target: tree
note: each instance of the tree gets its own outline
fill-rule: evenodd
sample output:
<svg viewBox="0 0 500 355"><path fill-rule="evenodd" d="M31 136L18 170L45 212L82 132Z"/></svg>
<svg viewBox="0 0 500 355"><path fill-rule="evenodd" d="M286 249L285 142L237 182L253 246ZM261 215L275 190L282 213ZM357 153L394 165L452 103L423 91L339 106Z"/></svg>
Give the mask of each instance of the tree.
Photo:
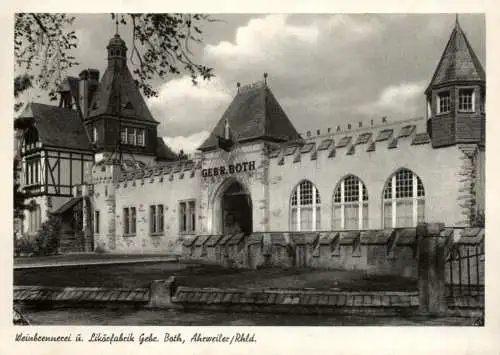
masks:
<svg viewBox="0 0 500 355"><path fill-rule="evenodd" d="M119 22L131 28L133 41L130 52L130 61L136 68L132 71L137 77L140 88L146 97L157 96L158 92L150 85L153 78L166 79L168 75L176 75L187 72L195 85L198 78L209 79L214 75L212 69L194 62L190 44L202 42L202 23L217 21L212 16L199 14L111 14L111 19ZM31 86L35 86L48 91L50 98L55 100L57 87L69 69L79 64L71 51L78 46L78 38L72 27L75 17L64 14L29 13L17 13L15 17L14 42L14 54L18 72L23 72L15 77L14 88L15 97Z"/></svg>
<svg viewBox="0 0 500 355"><path fill-rule="evenodd" d="M24 217L23 210L30 210L31 206L25 203L27 196L20 188L20 183L18 173L19 175L19 157L16 155L14 158L13 168L14 180L13 192L14 212L14 219L23 219Z"/></svg>
<svg viewBox="0 0 500 355"><path fill-rule="evenodd" d="M130 53L130 60L134 66L133 73L137 76L139 87L146 97L157 96L158 92L153 87L150 81L154 78L166 79L168 75L178 75L184 72L189 73L195 85L198 78L209 79L214 75L212 69L196 63L192 60L191 43L202 43L202 23L216 21L212 16L200 14L135 14L111 14L110 18L131 28L133 41ZM17 13L15 17L14 38L14 53L17 75L14 80L14 95L17 100L23 92L32 87L37 87L48 92L51 99L55 101L58 86L65 76L67 71L79 64L71 52L78 46L78 37L72 28L75 17L58 13ZM14 215L22 218L22 210L26 208L24 201L26 196L19 188L17 176L19 161L17 153L14 160ZM17 111L23 106L23 102L17 102L13 108Z"/></svg>

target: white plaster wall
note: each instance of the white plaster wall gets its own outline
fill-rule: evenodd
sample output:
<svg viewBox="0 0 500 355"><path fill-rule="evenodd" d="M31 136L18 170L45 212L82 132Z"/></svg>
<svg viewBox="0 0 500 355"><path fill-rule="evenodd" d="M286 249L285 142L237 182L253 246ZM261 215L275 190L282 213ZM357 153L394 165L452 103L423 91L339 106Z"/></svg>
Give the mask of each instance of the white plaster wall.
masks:
<svg viewBox="0 0 500 355"><path fill-rule="evenodd" d="M302 179L307 179L314 183L319 190L321 201L321 230L330 230L332 225L333 194L336 184L348 174L356 175L365 183L369 197L368 215L369 228L382 228L382 194L385 183L391 174L401 168L408 168L418 175L422 180L426 194L425 215L428 222L434 221L443 222L451 226L458 222L461 218L457 200L460 178L457 174L460 163L460 153L457 147L434 149L429 144L410 146L411 138L399 139L398 148L388 149L388 141L378 142L374 152L366 152L367 144L357 145L355 155L347 155L347 148L338 148L335 157L328 159L328 151L318 151L317 160L310 160L311 153L302 155L301 162L293 163L294 155L286 156L284 165L278 165L278 158L270 159L270 187L271 195L270 202L271 230L284 231L290 229L289 203L293 189Z"/></svg>

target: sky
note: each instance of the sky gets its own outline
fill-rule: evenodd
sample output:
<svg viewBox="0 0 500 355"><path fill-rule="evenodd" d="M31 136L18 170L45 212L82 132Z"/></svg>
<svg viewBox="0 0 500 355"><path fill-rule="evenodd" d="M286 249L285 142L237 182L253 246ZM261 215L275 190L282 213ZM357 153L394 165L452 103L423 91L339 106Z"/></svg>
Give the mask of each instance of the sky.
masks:
<svg viewBox="0 0 500 355"><path fill-rule="evenodd" d="M425 115L425 102L423 93L431 78L446 44L455 22L455 14L306 14L216 14L218 21L204 24L203 43L193 48L194 60L214 69L215 77L209 81L202 81L194 87L189 77L183 74L164 81L154 80L153 84L159 90L159 96L146 101L155 119L160 122L158 133L175 150L183 149L189 153L194 151L208 135L235 95L237 81L243 85L262 80L264 71L268 73L268 85L299 133L320 130L326 132L327 128L351 123L375 121L386 115L388 121L396 121ZM77 14L74 25L80 43L74 53L81 66L67 75L77 75L83 68L97 68L103 73L106 66L106 44L115 33L115 26L109 14ZM471 45L485 68L485 17L481 14L459 14L459 21ZM131 33L128 27L120 27L120 34L130 49ZM28 95L34 101L45 101L44 96L38 98L39 92L33 89Z"/></svg>

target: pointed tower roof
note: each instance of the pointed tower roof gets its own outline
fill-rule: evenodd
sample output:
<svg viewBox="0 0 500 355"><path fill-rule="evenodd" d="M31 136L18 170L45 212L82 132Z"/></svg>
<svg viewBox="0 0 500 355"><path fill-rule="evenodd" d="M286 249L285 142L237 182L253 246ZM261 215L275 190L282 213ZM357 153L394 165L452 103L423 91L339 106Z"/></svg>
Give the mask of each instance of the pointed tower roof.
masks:
<svg viewBox="0 0 500 355"><path fill-rule="evenodd" d="M103 114L112 115L120 115L120 117L155 123L159 123L153 117L142 96L136 82L133 78L131 73L126 63L126 52L127 48L124 41L116 33L107 46L108 54L108 65L90 105L88 118L92 118Z"/></svg>
<svg viewBox="0 0 500 355"><path fill-rule="evenodd" d="M103 114L114 115L120 115L121 117L158 123L153 117L142 96L128 68L121 72L117 72L108 67L105 72L100 82L97 90L90 105L88 118L92 118Z"/></svg>
<svg viewBox="0 0 500 355"><path fill-rule="evenodd" d="M446 46L430 83L426 91L427 92L433 87L443 84L460 81L485 81L485 72L478 58L469 43L460 25L457 17L456 21L448 42Z"/></svg>
<svg viewBox="0 0 500 355"><path fill-rule="evenodd" d="M247 86L239 88L237 94L218 122L210 135L198 149L204 151L214 149L217 145L217 136L224 136L226 119L232 134L235 140L241 143L260 139L269 140L276 142L280 142L300 139L300 136L271 91L265 82L258 82Z"/></svg>

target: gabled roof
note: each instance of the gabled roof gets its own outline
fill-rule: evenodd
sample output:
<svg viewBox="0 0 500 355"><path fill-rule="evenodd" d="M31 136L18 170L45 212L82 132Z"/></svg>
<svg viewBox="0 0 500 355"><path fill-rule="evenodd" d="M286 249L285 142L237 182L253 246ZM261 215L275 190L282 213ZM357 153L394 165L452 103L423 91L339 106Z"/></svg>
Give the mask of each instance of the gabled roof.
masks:
<svg viewBox="0 0 500 355"><path fill-rule="evenodd" d="M157 137L157 145L156 156L158 160L165 161L171 161L178 160L178 158L177 154L172 151L164 141L162 137Z"/></svg>
<svg viewBox="0 0 500 355"><path fill-rule="evenodd" d="M240 88L238 93L233 100L205 142L197 149L202 150L209 150L217 147L217 136L223 136L224 132L225 122L227 120L233 137L239 142L263 139L281 142L300 139L300 136L269 88L265 83L261 82Z"/></svg>
<svg viewBox="0 0 500 355"><path fill-rule="evenodd" d="M69 149L92 150L84 125L78 111L66 108L62 108L55 106L37 103L29 103L16 120L30 121L36 129L39 137L40 142L44 145Z"/></svg>
<svg viewBox="0 0 500 355"><path fill-rule="evenodd" d="M131 73L127 67L120 71L108 66L101 80L90 105L88 118L92 118L103 114L114 115L119 115L122 117L155 123L159 123L153 117L148 108ZM118 100L121 105L121 110L118 109Z"/></svg>
<svg viewBox="0 0 500 355"><path fill-rule="evenodd" d="M429 91L432 87L447 83L458 81L485 81L485 72L478 58L469 43L458 21L455 25L430 83L426 91Z"/></svg>

